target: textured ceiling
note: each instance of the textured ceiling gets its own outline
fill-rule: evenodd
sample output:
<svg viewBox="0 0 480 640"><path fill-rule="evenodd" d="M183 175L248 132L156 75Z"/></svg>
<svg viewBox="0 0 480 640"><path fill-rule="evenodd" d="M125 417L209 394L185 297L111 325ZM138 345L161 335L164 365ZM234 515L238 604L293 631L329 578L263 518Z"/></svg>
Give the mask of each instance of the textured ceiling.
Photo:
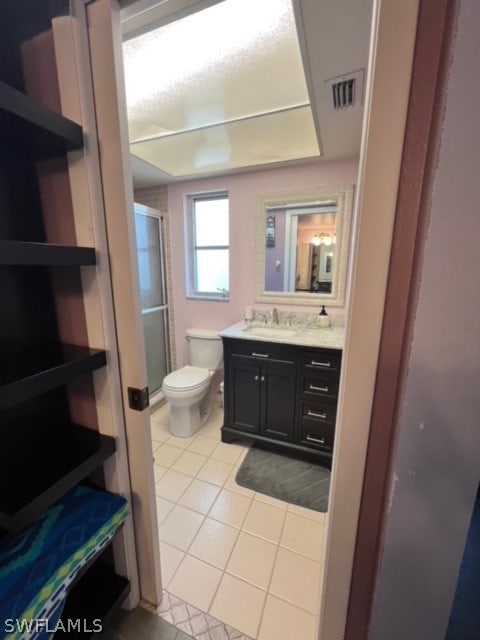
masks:
<svg viewBox="0 0 480 640"><path fill-rule="evenodd" d="M194 176L238 168L319 156L320 152L315 131L292 8L290 0L225 0L220 3L124 42L124 58L131 153L173 177Z"/></svg>

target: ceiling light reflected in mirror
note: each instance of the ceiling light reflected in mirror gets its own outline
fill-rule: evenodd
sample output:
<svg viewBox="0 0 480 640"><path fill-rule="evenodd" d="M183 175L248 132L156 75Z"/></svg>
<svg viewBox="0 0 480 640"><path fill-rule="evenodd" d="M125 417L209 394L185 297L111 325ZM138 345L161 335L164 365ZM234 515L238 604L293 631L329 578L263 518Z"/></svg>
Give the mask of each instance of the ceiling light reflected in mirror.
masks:
<svg viewBox="0 0 480 640"><path fill-rule="evenodd" d="M132 154L173 177L194 176L300 159L318 158L320 154L302 61L291 0L225 0L208 8L125 41L124 56L130 147Z"/></svg>

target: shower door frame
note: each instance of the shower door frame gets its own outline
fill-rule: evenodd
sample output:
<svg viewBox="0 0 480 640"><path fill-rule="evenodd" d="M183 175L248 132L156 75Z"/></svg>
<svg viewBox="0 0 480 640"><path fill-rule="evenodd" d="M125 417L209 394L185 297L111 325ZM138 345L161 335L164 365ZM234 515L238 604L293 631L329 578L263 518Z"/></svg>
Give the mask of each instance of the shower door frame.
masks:
<svg viewBox="0 0 480 640"><path fill-rule="evenodd" d="M166 376L172 369L170 346L169 323L169 305L166 275L166 259L164 242L165 232L164 226L165 222L162 213L158 210L136 202L134 204L134 215L138 214L151 217L156 218L158 222L158 227L160 254L161 276L162 298L162 305L147 308L147 310L141 308L141 312L142 318L147 313L158 311L162 311L164 322L164 338L166 362ZM163 396L161 387L153 392L149 389L150 401L152 405L161 400ZM138 259L138 246L137 248L137 261ZM145 350L147 346L145 342Z"/></svg>

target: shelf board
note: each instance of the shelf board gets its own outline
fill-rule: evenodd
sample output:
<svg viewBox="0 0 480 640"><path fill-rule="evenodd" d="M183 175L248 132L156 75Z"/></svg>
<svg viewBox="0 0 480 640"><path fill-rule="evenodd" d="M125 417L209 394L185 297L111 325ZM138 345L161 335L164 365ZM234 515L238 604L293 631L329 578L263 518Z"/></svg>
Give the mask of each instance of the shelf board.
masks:
<svg viewBox="0 0 480 640"><path fill-rule="evenodd" d="M0 370L0 411L67 383L71 380L100 368L106 365L106 353L102 350L70 345L54 344L12 356L2 358L2 366Z"/></svg>
<svg viewBox="0 0 480 640"><path fill-rule="evenodd" d="M15 133L24 130L32 140L36 152L45 157L55 155L82 148L83 144L83 134L81 126L53 111L44 107L33 99L5 83L0 81L0 111L3 115L3 135L10 130L13 134L10 139L15 142Z"/></svg>
<svg viewBox="0 0 480 640"><path fill-rule="evenodd" d="M36 242L31 242L4 240L0 240L0 265L19 265L68 266L91 266L96 264L95 248L68 246Z"/></svg>
<svg viewBox="0 0 480 640"><path fill-rule="evenodd" d="M0 527L9 531L20 530L41 514L57 500L69 490L83 480L115 452L115 439L78 425L66 424L60 429L56 429L54 437L46 437L36 442L35 447L30 447L26 444L24 454L10 457L8 451L0 452Z"/></svg>
<svg viewBox="0 0 480 640"><path fill-rule="evenodd" d="M85 638L99 636L95 631L94 620L102 620L103 630L107 627L111 615L118 610L130 591L130 585L128 579L118 575L109 567L97 561L88 570L74 586L67 599L61 618L64 622L65 629L67 629L68 620L81 620L83 624L82 630L76 632L71 630L64 633L60 630L55 633L54 638L66 637L71 638L80 637Z"/></svg>

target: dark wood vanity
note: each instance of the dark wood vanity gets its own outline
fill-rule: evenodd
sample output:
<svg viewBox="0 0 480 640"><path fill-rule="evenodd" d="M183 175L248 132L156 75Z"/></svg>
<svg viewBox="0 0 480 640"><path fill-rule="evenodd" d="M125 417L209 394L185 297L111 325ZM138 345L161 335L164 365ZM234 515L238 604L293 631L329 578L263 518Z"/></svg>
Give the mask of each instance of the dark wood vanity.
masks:
<svg viewBox="0 0 480 640"><path fill-rule="evenodd" d="M338 349L309 347L265 341L237 339L223 337L225 379L224 424L222 428L222 441L228 443L238 439L248 438L255 442L279 446L288 451L313 455L326 464L330 464L333 451L342 351Z"/></svg>

